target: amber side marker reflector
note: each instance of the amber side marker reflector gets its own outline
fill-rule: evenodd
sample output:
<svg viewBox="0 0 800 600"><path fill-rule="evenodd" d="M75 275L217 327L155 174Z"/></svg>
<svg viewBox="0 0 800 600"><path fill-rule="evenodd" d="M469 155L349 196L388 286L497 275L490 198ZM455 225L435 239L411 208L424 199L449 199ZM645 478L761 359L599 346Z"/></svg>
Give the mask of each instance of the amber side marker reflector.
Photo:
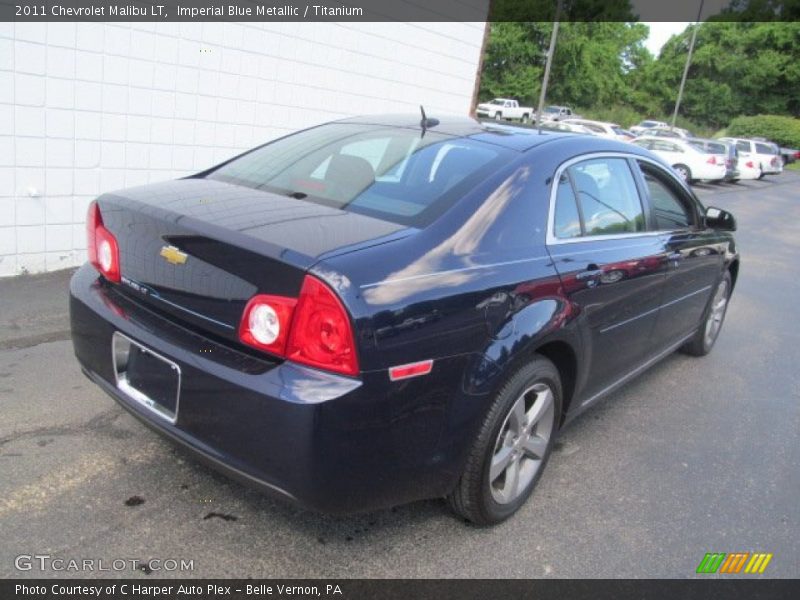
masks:
<svg viewBox="0 0 800 600"><path fill-rule="evenodd" d="M432 369L433 360L428 360L392 367L389 370L389 374L390 380L395 381L425 375L430 373Z"/></svg>

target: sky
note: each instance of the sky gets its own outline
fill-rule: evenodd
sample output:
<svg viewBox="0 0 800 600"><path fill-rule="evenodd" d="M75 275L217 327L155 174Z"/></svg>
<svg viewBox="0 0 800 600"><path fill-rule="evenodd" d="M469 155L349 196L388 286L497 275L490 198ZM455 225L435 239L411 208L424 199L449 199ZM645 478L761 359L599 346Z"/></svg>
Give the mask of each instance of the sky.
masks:
<svg viewBox="0 0 800 600"><path fill-rule="evenodd" d="M685 22L648 22L644 23L650 27L650 34L645 44L652 54L657 57L661 48L669 39L673 35L681 32L690 24Z"/></svg>

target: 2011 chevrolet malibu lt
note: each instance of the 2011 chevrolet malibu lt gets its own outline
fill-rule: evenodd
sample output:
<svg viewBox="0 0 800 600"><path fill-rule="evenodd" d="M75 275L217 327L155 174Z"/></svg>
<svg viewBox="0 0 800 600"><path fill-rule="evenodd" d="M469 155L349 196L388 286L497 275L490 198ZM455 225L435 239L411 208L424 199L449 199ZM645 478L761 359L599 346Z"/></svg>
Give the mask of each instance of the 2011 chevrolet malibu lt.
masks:
<svg viewBox="0 0 800 600"><path fill-rule="evenodd" d="M71 321L75 354L85 374L133 415L225 473L311 509L342 514L444 496L458 513L479 524L497 523L515 513L530 495L545 466L559 428L602 397L678 348L694 355L708 354L717 339L739 268L730 212L703 206L666 163L642 148L602 138L481 124L469 119L370 117L327 123L274 141L186 179L104 194L91 204L88 215L88 261L71 280Z"/></svg>

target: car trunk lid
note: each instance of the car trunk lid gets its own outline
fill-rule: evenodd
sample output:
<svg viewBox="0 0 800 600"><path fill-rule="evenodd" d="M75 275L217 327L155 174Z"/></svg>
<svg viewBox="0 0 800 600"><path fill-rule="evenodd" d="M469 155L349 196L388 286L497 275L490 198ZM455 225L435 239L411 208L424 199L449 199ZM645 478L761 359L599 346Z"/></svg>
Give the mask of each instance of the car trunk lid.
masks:
<svg viewBox="0 0 800 600"><path fill-rule="evenodd" d="M413 231L406 227L371 217L269 192L203 179L184 179L102 195L98 200L104 224L116 238L119 244L122 279L121 291L135 296L155 309L203 330L234 341L238 340L238 326L247 300L257 293L297 297L306 271L322 257L328 257L404 237Z"/></svg>

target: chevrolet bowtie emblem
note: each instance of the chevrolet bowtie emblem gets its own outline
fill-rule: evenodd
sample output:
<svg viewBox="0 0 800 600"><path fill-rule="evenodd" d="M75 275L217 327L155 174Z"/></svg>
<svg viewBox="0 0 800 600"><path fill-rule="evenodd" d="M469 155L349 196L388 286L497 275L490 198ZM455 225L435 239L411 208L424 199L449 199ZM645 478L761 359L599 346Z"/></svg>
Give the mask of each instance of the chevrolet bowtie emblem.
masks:
<svg viewBox="0 0 800 600"><path fill-rule="evenodd" d="M162 247L159 254L168 262L174 265L180 265L185 263L188 257L188 255L172 245Z"/></svg>

